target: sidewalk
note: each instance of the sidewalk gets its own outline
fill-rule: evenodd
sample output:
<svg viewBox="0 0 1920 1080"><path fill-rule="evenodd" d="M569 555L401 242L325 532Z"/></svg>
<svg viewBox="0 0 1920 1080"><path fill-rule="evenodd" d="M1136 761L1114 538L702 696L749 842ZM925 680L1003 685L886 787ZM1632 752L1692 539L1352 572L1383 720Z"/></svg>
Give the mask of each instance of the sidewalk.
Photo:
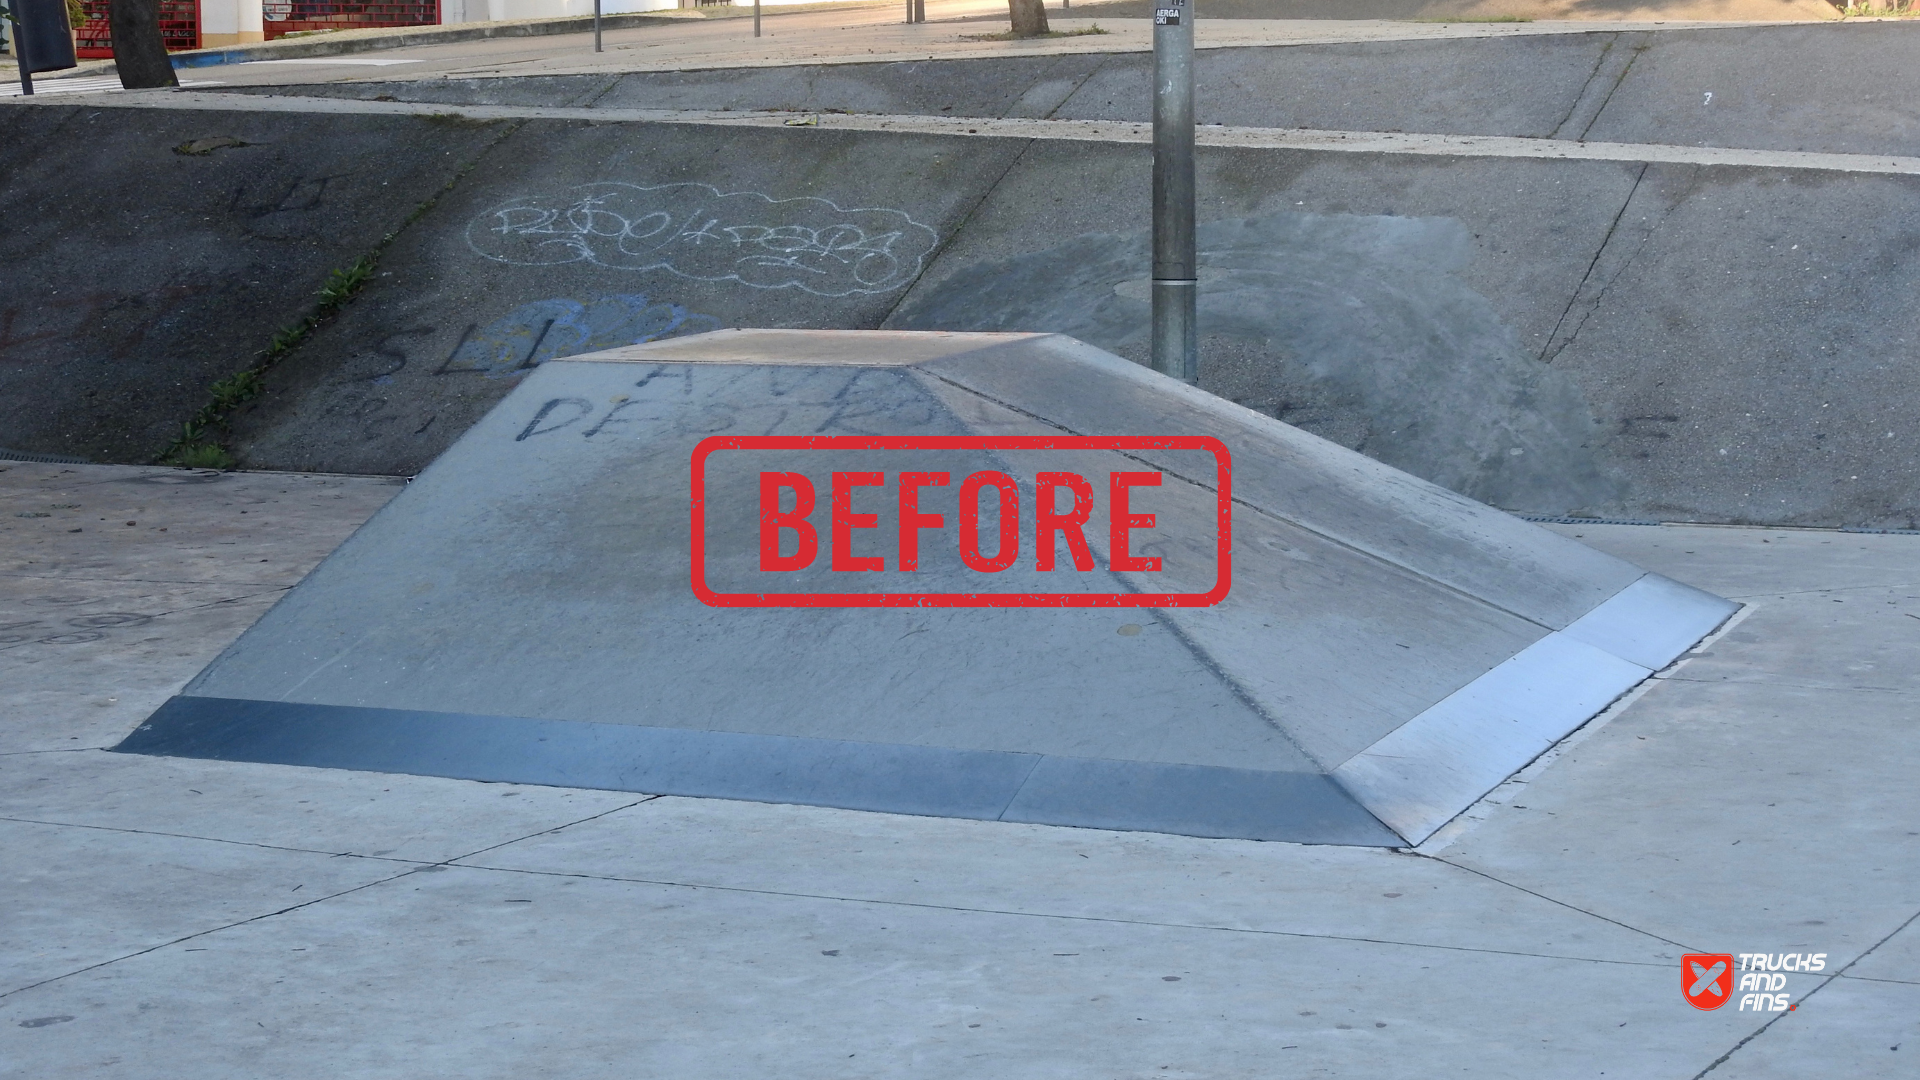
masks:
<svg viewBox="0 0 1920 1080"><path fill-rule="evenodd" d="M1606 550L1750 605L1737 622L1413 853L1206 840L107 754L112 745L397 488L387 479L7 463L0 475L0 666L0 842L16 880L0 946L0 1058L21 1075L253 1077L302 1075L414 1076L1149 1077L1895 1077L1920 1042L1919 795L1908 781L1920 763L1920 537L1690 526L1555 526ZM1680 953L1826 952L1824 972L1788 976L1792 1012L1694 1011L1677 992Z"/></svg>
<svg viewBox="0 0 1920 1080"><path fill-rule="evenodd" d="M1049 7L1051 28L1068 36L1002 41L984 39L1004 30L1005 0L933 0L927 6L929 23L906 25L900 3L856 2L764 8L763 37L752 37L749 8L729 8L726 15L673 11L611 16L603 20L604 53L592 53L590 17L353 31L175 55L175 66L184 72L208 69L194 80L198 85L333 81L386 77L464 77L550 75L618 71L676 70L1151 51L1151 24L1125 3ZM1421 40L1756 25L1755 15L1772 16L1764 21L1819 21L1825 0L1752 0L1740 5L1682 0L1644 6L1616 5L1591 19L1579 5L1537 5L1545 17L1529 21L1492 21L1480 14L1455 22L1434 21L1424 0L1406 0L1407 16L1392 18L1249 18L1246 3L1232 9L1234 17L1199 19L1196 46L1201 49L1345 42ZM57 79L37 78L36 87L112 74L112 61L90 61Z"/></svg>

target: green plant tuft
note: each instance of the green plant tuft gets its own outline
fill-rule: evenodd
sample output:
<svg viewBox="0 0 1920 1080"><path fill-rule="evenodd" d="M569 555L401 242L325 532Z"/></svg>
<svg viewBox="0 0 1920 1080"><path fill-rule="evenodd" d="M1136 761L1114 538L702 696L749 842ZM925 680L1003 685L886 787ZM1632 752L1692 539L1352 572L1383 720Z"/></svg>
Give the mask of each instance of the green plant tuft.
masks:
<svg viewBox="0 0 1920 1080"><path fill-rule="evenodd" d="M481 157L475 156L454 172L435 193L416 206L394 230L383 236L373 249L351 264L330 273L316 296L316 303L298 323L275 331L256 366L218 381L209 390L209 401L183 427L181 436L158 457L160 463L215 468L235 468L235 459L219 440L207 437L210 429L217 428L226 436L230 411L261 393L265 375L280 359L304 342L314 330L352 299L373 276L381 256L401 232L425 215L477 165ZM447 114L430 119L482 125L496 123ZM519 129L522 123L505 124L487 150Z"/></svg>
<svg viewBox="0 0 1920 1080"><path fill-rule="evenodd" d="M211 388L213 407L223 412L256 396L262 387L264 371L257 368L243 371L214 383Z"/></svg>
<svg viewBox="0 0 1920 1080"><path fill-rule="evenodd" d="M237 463L226 449L216 444L206 443L193 443L185 445L177 445L161 459L161 464L171 465L187 468L228 470Z"/></svg>
<svg viewBox="0 0 1920 1080"><path fill-rule="evenodd" d="M1106 35L1111 32L1095 24L1090 27L1060 31L1050 31L1041 34L1023 35L1016 34L1010 30L997 33L959 35L965 40L988 41L1004 41L1031 40L1085 36Z"/></svg>
<svg viewBox="0 0 1920 1080"><path fill-rule="evenodd" d="M1836 4L1840 9L1838 13L1841 18L1891 18L1895 19L1920 17L1920 6L1916 6L1916 0L1890 0L1886 4L1858 3L1849 0L1844 6Z"/></svg>
<svg viewBox="0 0 1920 1080"><path fill-rule="evenodd" d="M371 253L364 255L348 266L331 272L318 294L321 311L317 313L323 317L339 307L352 298L371 277L378 263L377 255Z"/></svg>
<svg viewBox="0 0 1920 1080"><path fill-rule="evenodd" d="M266 373L279 359L299 346L322 323L353 298L372 277L378 264L378 249L360 257L347 266L330 272L316 295L315 305L299 323L276 330L262 354L260 364L214 382L209 389L209 400L182 428L181 434L159 459L160 463L200 468L233 468L235 463L231 453L208 433L216 427L224 438L230 412L261 393Z"/></svg>

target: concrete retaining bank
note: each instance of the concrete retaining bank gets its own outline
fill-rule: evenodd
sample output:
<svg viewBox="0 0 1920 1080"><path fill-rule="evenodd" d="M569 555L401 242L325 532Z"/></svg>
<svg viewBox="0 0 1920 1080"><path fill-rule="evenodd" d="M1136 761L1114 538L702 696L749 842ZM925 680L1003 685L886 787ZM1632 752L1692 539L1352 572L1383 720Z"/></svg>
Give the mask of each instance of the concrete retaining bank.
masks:
<svg viewBox="0 0 1920 1080"><path fill-rule="evenodd" d="M0 448L137 461L160 451L218 378L251 365L276 328L296 318L330 269L353 261L457 176L443 197L396 237L367 289L271 375L266 393L234 414L233 448L256 467L402 473L419 469L536 364L553 357L718 326L1060 330L1137 359L1144 355L1147 154L1135 144L703 125L115 109L41 104L0 113L17 147L0 181L22 224L0 239L9 265L34 268L6 300ZM1904 300L1920 283L1920 179L1899 175L1683 164L1212 148L1202 151L1204 387L1473 496L1519 511L1623 518L1896 528L1920 525L1920 441L1908 424L1920 387L1911 359L1920 321ZM192 138L226 134L252 144L192 157L170 149Z"/></svg>

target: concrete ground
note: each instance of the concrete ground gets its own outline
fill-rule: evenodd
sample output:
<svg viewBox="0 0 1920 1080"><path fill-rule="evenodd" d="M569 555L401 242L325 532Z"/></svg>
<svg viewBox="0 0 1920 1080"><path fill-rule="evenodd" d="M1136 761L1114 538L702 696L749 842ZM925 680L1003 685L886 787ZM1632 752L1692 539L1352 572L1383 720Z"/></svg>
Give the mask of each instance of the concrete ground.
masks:
<svg viewBox="0 0 1920 1080"><path fill-rule="evenodd" d="M369 51L330 57L307 56L190 68L180 74L184 85L249 85L376 78L517 76L1021 56L1125 53L1151 50L1151 23L1138 0L1120 3L1048 5L1052 29L1086 36L1000 42L982 37L1006 30L1006 0L929 0L925 24L905 24L901 4L859 2L786 11L767 7L758 39L746 18L687 18L603 31L604 52L595 54L590 33L497 38L386 48L363 31L355 34ZM1594 30L1626 31L1833 20L1838 14L1826 0L1377 0L1363 7L1324 0L1228 0L1215 15L1202 6L1196 41L1200 49L1339 42L1437 40L1538 35ZM108 62L91 62L65 75L36 78L38 93L112 89L118 80L103 73ZM0 98L18 93L18 84L0 74Z"/></svg>
<svg viewBox="0 0 1920 1080"><path fill-rule="evenodd" d="M0 920L0 1076L291 1076L1060 1077L1903 1077L1920 1045L1920 788L1920 537L1697 526L1553 526L1608 551L1749 605L1730 626L1413 852L1315 848L131 756L105 752L398 488L394 479L4 462L0 476L0 822L7 918ZM1679 995L1680 953L1692 952L1827 952L1825 972L1788 977L1794 1012L1695 1011Z"/></svg>

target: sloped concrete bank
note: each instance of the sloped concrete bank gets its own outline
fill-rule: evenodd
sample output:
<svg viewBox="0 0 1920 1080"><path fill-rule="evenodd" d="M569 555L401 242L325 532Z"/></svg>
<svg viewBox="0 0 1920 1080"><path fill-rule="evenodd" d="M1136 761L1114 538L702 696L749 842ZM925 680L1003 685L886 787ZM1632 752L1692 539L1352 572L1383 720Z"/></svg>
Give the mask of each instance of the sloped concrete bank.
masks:
<svg viewBox="0 0 1920 1080"><path fill-rule="evenodd" d="M1057 330L1139 359L1143 353L1147 153L1135 144L678 124L126 109L44 105L9 108L0 119L20 155L3 175L8 204L31 211L0 243L18 281L6 299L1 448L133 461L159 452L215 379L251 365L276 327L294 319L330 269L355 259L444 190L384 251L376 278L268 376L266 392L233 414L232 447L249 466L399 474L419 468L544 359L719 326ZM1678 164L1211 148L1202 152L1204 387L1475 497L1523 512L1680 520L1909 528L1920 522L1920 441L1905 421L1920 395L1912 354L1920 177ZM216 134L250 143L193 157L171 147Z"/></svg>
<svg viewBox="0 0 1920 1080"><path fill-rule="evenodd" d="M329 273L370 251L501 134L496 127L345 116L300 118L162 111L134 113L78 107L17 107L0 111L0 188L7 211L0 246L7 284L0 298L0 449L139 463L149 461L174 439L180 424L206 403L210 383L256 364L273 335L305 311ZM192 154L175 149L214 135L242 143Z"/></svg>

